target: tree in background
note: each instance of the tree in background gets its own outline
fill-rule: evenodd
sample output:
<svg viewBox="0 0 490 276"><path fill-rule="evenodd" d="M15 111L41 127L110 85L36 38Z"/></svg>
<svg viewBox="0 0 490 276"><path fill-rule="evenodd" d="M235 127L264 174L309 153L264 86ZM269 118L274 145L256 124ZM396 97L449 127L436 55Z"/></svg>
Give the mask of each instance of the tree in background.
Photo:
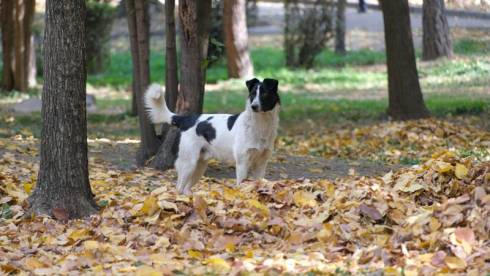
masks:
<svg viewBox="0 0 490 276"><path fill-rule="evenodd" d="M384 27L386 50L388 74L389 105L388 110L388 115L397 120L417 119L429 116L429 113L425 105L419 82L414 50L412 34L411 30L408 0L380 0L384 21Z"/></svg>
<svg viewBox="0 0 490 276"><path fill-rule="evenodd" d="M227 60L228 76L232 78L246 78L253 75L253 67L248 48L248 36L246 16L246 0L225 0L223 13L224 15L224 21L225 45Z"/></svg>
<svg viewBox="0 0 490 276"><path fill-rule="evenodd" d="M198 1L188 0L181 0L179 3L179 16L182 30L180 38L181 43L180 88L177 104L177 112L182 114L197 113L202 113L206 72L205 59L207 56L209 37L210 17L212 4L212 0L202 0Z"/></svg>
<svg viewBox="0 0 490 276"><path fill-rule="evenodd" d="M140 148L137 154L136 159L137 165L142 166L152 156L157 152L160 142L157 137L153 126L147 117L145 110L143 97L150 81L149 56L149 27L148 4L148 0L126 0L126 6L132 58L133 68L133 96L135 99L137 112L139 119L140 135L141 139Z"/></svg>
<svg viewBox="0 0 490 276"><path fill-rule="evenodd" d="M36 78L31 73L31 68L36 65L31 63L35 60L30 58L31 54L32 40L31 34L35 8L35 0L2 0L1 20L3 59L3 65L2 88L8 91L14 90L23 91L27 91L30 83L35 83L35 80L29 80L30 76Z"/></svg>
<svg viewBox="0 0 490 276"><path fill-rule="evenodd" d="M345 54L346 52L345 40L346 32L346 20L345 16L346 6L346 0L337 0L336 10L335 37L335 52L338 54Z"/></svg>
<svg viewBox="0 0 490 276"><path fill-rule="evenodd" d="M300 67L309 68L313 67L315 57L326 47L326 43L333 37L333 9L335 6L331 0L316 0L310 4L301 5L299 0L285 0L285 18L284 41L284 46L286 58L286 65L289 67Z"/></svg>
<svg viewBox="0 0 490 276"><path fill-rule="evenodd" d="M442 57L451 57L453 53L452 50L452 44L450 36L449 26L447 21L444 0L423 0L423 60L433 60Z"/></svg>
<svg viewBox="0 0 490 276"><path fill-rule="evenodd" d="M87 9L86 24L87 38L86 42L87 46L87 68L89 74L93 74L102 73L110 64L110 45L111 31L117 8L111 4L101 0L86 0Z"/></svg>
<svg viewBox="0 0 490 276"><path fill-rule="evenodd" d="M178 92L178 74L176 40L175 12L175 0L165 0L165 19L166 29L165 33L166 45L166 53L165 57L166 61L165 76L165 92L166 102L170 110L174 112L177 100Z"/></svg>
<svg viewBox="0 0 490 276"><path fill-rule="evenodd" d="M36 187L29 199L31 213L53 215L58 218L64 219L84 217L97 211L97 206L94 200L89 181L87 150L86 93L85 13L85 0L70 0L58 1L48 0L46 4L46 24L44 44L44 80L42 108L43 123L42 127L40 168Z"/></svg>

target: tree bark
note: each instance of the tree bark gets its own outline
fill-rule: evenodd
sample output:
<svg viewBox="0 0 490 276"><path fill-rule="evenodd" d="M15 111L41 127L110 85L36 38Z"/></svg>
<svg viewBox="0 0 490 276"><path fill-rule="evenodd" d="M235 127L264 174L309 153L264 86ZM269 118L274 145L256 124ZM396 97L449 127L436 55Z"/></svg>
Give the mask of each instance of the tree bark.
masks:
<svg viewBox="0 0 490 276"><path fill-rule="evenodd" d="M97 206L94 200L89 181L87 150L86 95L85 24L85 0L68 0L60 1L48 0L46 4L46 24L44 44L44 83L42 99L42 114L43 120L41 140L41 151L40 166L36 188L29 199L30 207L30 213L39 214L55 215L61 212L66 214L71 218L78 218L87 216L97 211Z"/></svg>
<svg viewBox="0 0 490 276"><path fill-rule="evenodd" d="M433 60L442 57L451 57L453 53L448 22L446 16L444 0L423 0L423 60Z"/></svg>
<svg viewBox="0 0 490 276"><path fill-rule="evenodd" d="M380 0L384 21L386 52L387 57L388 79L389 101L388 115L397 120L415 119L428 117L429 113L424 103L423 96L421 92L416 64L410 20L408 0Z"/></svg>
<svg viewBox="0 0 490 276"><path fill-rule="evenodd" d="M181 43L181 65L180 72L181 82L179 94L177 102L177 112L182 114L195 113L202 113L206 70L206 61L208 45L211 8L211 0L202 0L198 1L190 0L181 0L179 3L179 16L182 28Z"/></svg>
<svg viewBox="0 0 490 276"><path fill-rule="evenodd" d="M346 21L345 16L346 4L346 0L337 0L336 10L335 39L335 52L342 55L346 53L345 39L346 31Z"/></svg>
<svg viewBox="0 0 490 276"><path fill-rule="evenodd" d="M143 96L149 84L150 79L149 64L149 27L148 4L148 0L126 0L128 19L128 24L130 36L131 51L133 66L133 90L136 102L137 111L139 119L141 141L139 150L136 157L136 162L138 166L143 166L149 158L157 152L160 142L156 135L154 128L149 119L145 110Z"/></svg>
<svg viewBox="0 0 490 276"><path fill-rule="evenodd" d="M227 60L228 76L231 78L247 78L253 76L253 67L248 48L248 35L246 17L246 0L224 0L224 21L225 45Z"/></svg>
<svg viewBox="0 0 490 276"><path fill-rule="evenodd" d="M14 50L14 43L13 45L14 37L14 9L15 5L14 1L8 0L2 0L1 20L2 42L2 59L3 63L2 84L2 89L6 91L11 91L14 87L13 54Z"/></svg>
<svg viewBox="0 0 490 276"><path fill-rule="evenodd" d="M166 55L165 88L165 92L166 102L168 106L171 111L175 111L175 106L177 101L178 91L178 78L177 74L178 70L177 61L176 38L175 15L175 0L165 0L165 10L166 30L165 34L166 38Z"/></svg>

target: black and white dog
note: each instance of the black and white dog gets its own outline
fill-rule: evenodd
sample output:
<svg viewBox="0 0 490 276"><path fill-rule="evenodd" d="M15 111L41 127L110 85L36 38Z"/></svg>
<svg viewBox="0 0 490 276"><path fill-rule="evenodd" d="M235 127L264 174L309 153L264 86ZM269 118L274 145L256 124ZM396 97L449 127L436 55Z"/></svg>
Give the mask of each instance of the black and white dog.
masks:
<svg viewBox="0 0 490 276"><path fill-rule="evenodd" d="M236 183L239 184L249 176L258 179L264 178L267 163L273 151L279 122L280 98L278 92L278 81L273 79L266 79L262 82L255 78L246 82L250 94L244 111L238 114L207 114L182 116L172 113L166 106L164 94L161 86L153 83L147 90L145 96L145 102L150 118L154 124L169 123L176 126L181 130L181 134L175 166L178 175L177 188L180 193L191 194L191 188L202 176L206 169L208 159L215 158L221 161L236 163Z"/></svg>

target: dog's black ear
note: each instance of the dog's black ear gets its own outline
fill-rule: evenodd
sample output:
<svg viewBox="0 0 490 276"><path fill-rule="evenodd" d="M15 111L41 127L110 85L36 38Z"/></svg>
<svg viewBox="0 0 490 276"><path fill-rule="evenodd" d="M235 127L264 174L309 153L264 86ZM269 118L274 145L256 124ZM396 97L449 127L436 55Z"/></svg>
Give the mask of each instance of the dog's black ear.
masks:
<svg viewBox="0 0 490 276"><path fill-rule="evenodd" d="M260 82L257 78L253 78L253 79L246 81L246 85L249 91L251 91L256 84Z"/></svg>
<svg viewBox="0 0 490 276"><path fill-rule="evenodd" d="M278 85L278 80L266 78L267 79L264 79L263 83L268 90L271 91L277 91Z"/></svg>

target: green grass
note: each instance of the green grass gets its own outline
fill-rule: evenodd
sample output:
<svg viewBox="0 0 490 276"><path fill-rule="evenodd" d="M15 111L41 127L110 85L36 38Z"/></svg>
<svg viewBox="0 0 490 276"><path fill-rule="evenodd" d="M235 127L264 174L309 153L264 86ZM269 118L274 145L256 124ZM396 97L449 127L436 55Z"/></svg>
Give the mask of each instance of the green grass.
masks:
<svg viewBox="0 0 490 276"><path fill-rule="evenodd" d="M478 40L467 38L458 41L454 44L453 49L454 53L461 55L488 55L490 52L490 44L488 40L487 41L483 40Z"/></svg>

